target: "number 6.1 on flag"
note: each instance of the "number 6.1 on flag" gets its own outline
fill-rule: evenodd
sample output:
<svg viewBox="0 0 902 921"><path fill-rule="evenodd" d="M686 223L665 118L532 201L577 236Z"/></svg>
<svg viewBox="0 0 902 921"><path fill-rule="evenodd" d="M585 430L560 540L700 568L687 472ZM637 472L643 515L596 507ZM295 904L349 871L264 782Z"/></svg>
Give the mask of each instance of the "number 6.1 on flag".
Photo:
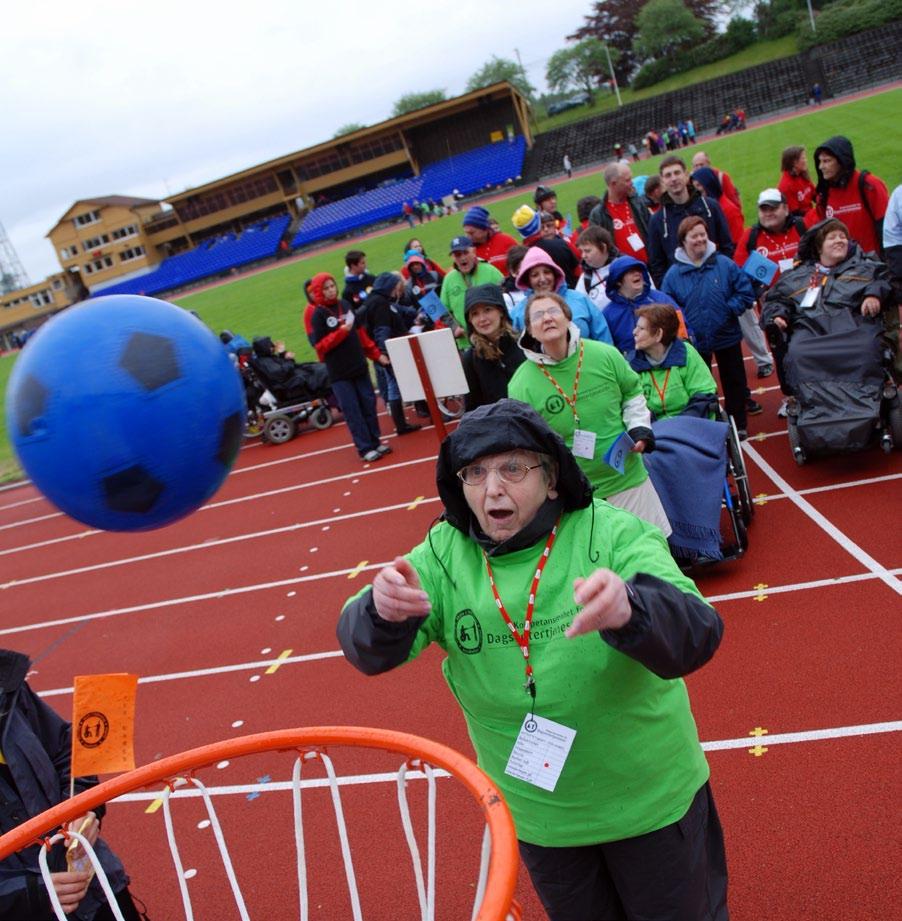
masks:
<svg viewBox="0 0 902 921"><path fill-rule="evenodd" d="M76 676L74 682L71 777L134 770L134 723L137 676L124 673L114 674Z"/></svg>

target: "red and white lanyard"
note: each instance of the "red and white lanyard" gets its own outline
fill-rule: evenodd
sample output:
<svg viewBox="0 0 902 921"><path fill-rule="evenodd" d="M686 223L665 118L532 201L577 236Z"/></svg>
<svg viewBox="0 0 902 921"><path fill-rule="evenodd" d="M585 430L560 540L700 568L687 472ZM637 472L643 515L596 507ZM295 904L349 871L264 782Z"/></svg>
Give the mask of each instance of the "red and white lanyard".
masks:
<svg viewBox="0 0 902 921"><path fill-rule="evenodd" d="M525 688L534 701L536 696L536 685L532 666L530 662L530 641L532 620L539 583L544 569L555 541L560 521L560 517L550 532L543 551L538 561L529 594L522 632L517 629L505 608L497 588L488 556L483 549L487 573L494 598L500 614L510 630L524 657L526 679Z"/></svg>
<svg viewBox="0 0 902 921"><path fill-rule="evenodd" d="M662 414L666 413L666 392L672 368L668 368L665 375L663 383L663 387L659 387L655 378L653 369L651 372L650 377L653 385L661 401L661 406Z"/></svg>
<svg viewBox="0 0 902 921"><path fill-rule="evenodd" d="M579 429L579 418L576 406L582 365L584 354L584 341L580 339L579 348L579 354L574 381L572 396L568 396L563 390L557 381L547 370L543 364L538 365L540 369L545 376L553 385L561 396L569 406L573 414L575 427Z"/></svg>

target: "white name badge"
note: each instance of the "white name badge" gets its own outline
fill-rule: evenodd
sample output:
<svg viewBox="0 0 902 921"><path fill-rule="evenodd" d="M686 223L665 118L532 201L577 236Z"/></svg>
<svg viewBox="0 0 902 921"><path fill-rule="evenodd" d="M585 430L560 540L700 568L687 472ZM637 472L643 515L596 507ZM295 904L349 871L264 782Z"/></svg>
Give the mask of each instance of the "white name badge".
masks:
<svg viewBox="0 0 902 921"><path fill-rule="evenodd" d="M555 789L577 732L563 725L534 714L527 713L505 769L506 774L551 792Z"/></svg>
<svg viewBox="0 0 902 921"><path fill-rule="evenodd" d="M815 287L809 287L807 290L800 304L803 307L809 307L814 305L817 300L819 288Z"/></svg>
<svg viewBox="0 0 902 921"><path fill-rule="evenodd" d="M587 430L575 429L573 435L573 441L571 450L574 456L586 459L591 459L595 457L596 433Z"/></svg>
<svg viewBox="0 0 902 921"><path fill-rule="evenodd" d="M635 253L645 248L645 243L638 233L633 232L628 236L627 241Z"/></svg>
<svg viewBox="0 0 902 921"><path fill-rule="evenodd" d="M779 260L778 264L780 272L785 272L789 270L793 267L794 261L792 258L788 258Z"/></svg>

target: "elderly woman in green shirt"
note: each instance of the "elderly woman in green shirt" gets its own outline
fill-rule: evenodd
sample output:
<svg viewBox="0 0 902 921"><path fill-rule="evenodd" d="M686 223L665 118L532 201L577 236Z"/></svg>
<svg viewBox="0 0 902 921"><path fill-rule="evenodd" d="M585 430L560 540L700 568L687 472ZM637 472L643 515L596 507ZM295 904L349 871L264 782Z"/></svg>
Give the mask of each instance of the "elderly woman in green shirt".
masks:
<svg viewBox="0 0 902 921"><path fill-rule="evenodd" d="M717 405L715 380L701 356L691 344L677 337L679 320L676 310L668 304L656 304L637 309L634 333L636 349L626 354L630 367L638 374L649 410L655 420L681 415L709 418Z"/></svg>

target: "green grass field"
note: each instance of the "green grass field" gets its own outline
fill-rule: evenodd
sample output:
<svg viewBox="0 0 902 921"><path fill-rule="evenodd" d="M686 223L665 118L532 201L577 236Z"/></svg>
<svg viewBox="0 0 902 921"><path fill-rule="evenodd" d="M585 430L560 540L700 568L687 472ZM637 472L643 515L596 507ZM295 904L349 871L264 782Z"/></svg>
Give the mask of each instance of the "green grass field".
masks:
<svg viewBox="0 0 902 921"><path fill-rule="evenodd" d="M358 240L274 268L177 299L177 303L196 312L215 332L228 328L250 339L262 333L285 341L301 361L314 357L301 327L301 314L305 304L301 288L303 281L319 271L330 271L341 282L344 251L351 248L362 248L367 253L369 268L375 273L400 268L404 244L414 234L422 240L428 253L445 267L449 266L448 243L460 230L462 215L457 213L419 226L412 233L407 225L362 242ZM792 119L704 143L715 165L731 173L743 197L747 221L754 217L754 202L759 191L778 182L781 149L791 144L804 144L810 152L830 135L841 133L853 139L857 162L882 178L891 189L902 181L902 162L897 153L902 136L897 116L902 104L902 90L893 90L867 99L811 111ZM575 216L576 201L586 194L601 194L604 186L599 172L565 182L555 183L561 212ZM532 202L532 187L515 192L488 206L504 230L511 230L510 218L518 205ZM0 413L0 482L18 474ZM4 391L14 359L0 358L0 393ZM635 175L656 170L659 157L633 165ZM693 148L687 148L688 160Z"/></svg>

